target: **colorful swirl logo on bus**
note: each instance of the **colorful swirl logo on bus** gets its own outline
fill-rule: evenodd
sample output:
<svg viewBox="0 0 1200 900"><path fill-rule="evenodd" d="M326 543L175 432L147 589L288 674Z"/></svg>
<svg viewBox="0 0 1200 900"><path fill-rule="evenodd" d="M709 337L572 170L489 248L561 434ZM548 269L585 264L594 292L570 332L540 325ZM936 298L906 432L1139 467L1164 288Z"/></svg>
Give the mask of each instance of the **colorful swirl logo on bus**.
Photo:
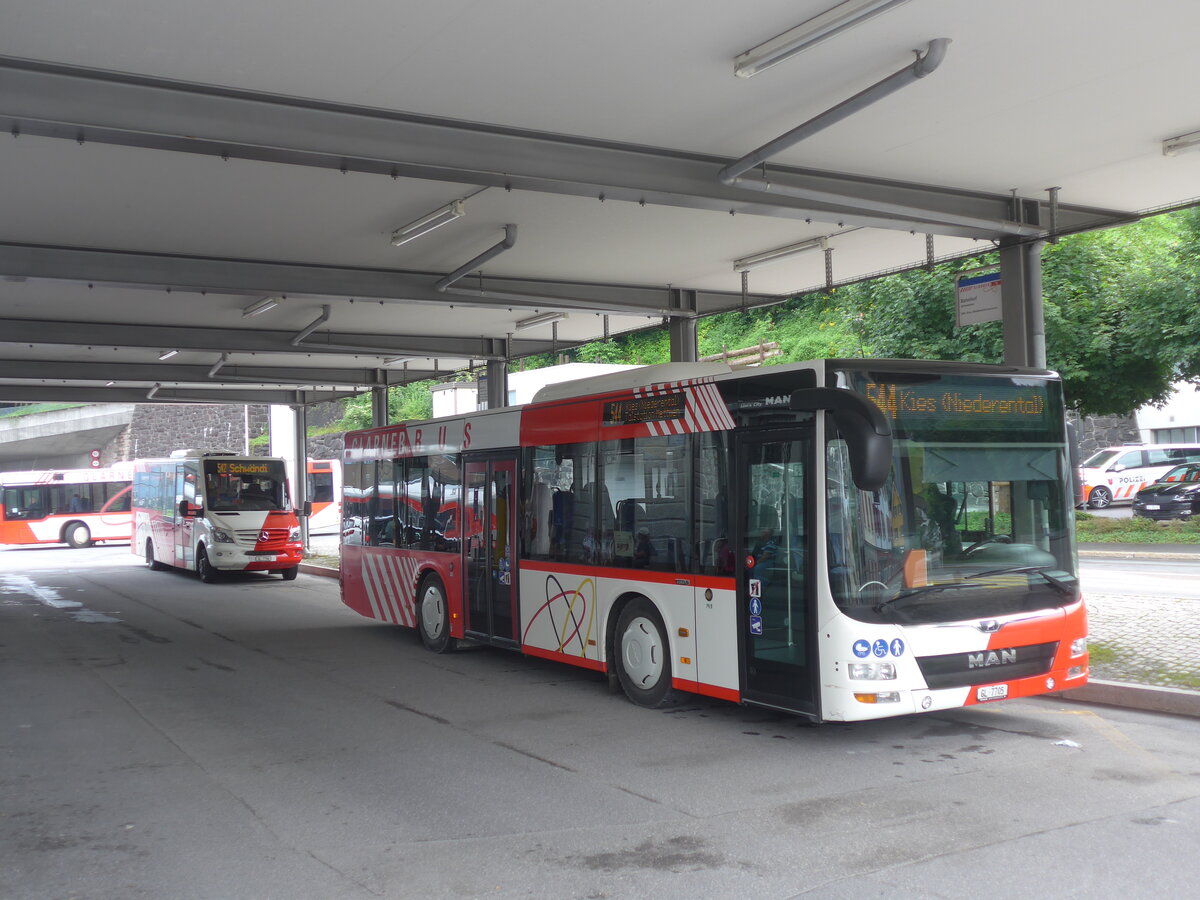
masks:
<svg viewBox="0 0 1200 900"><path fill-rule="evenodd" d="M573 589L564 588L556 575L547 575L545 588L546 600L535 612L528 623L523 635L523 643L527 643L529 634L534 624L543 613L547 615L558 644L557 652L574 654L574 645L578 645L579 655L586 657L595 614L595 581L591 578L585 578Z"/></svg>

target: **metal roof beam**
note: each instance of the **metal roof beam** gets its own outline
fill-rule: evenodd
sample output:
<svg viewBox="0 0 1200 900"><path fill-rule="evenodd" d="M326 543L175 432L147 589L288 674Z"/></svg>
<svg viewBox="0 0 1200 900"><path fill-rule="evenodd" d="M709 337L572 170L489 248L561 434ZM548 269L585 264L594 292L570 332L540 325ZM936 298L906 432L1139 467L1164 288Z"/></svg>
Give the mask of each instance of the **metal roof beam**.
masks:
<svg viewBox="0 0 1200 900"><path fill-rule="evenodd" d="M980 238L1001 238L1001 232L962 223L964 219L1018 221L1046 227L1050 197L1026 201L1036 208L1032 218L1027 207L1018 212L1010 196L861 177L772 164L769 177L793 191L791 196L721 184L716 175L732 159L201 84L0 56L0 127L6 132L272 162L421 179L721 211ZM1113 211L1057 204L1057 228L1066 231L1102 226L1120 217ZM884 203L910 207L910 215L880 212Z"/></svg>
<svg viewBox="0 0 1200 900"><path fill-rule="evenodd" d="M122 361L82 362L43 360L0 360L0 380L106 381L147 383L164 382L190 382L215 385L240 383L304 385L375 386L385 383L380 377L380 370L375 368L284 367L227 363L213 377L209 377L210 366L168 363L131 363Z"/></svg>
<svg viewBox="0 0 1200 900"><path fill-rule="evenodd" d="M182 402L252 404L313 404L355 395L355 391L342 391L262 389L180 388L162 387L150 398L145 388L107 387L0 385L0 400L15 402L147 403L178 403Z"/></svg>
<svg viewBox="0 0 1200 900"><path fill-rule="evenodd" d="M653 287L490 277L463 282L443 293L434 286L443 275L388 269L328 266L258 260L230 259L0 242L0 276L49 279L104 284L143 289L161 289L255 296L274 294L317 299L348 298L471 307L574 310L622 315L669 316L679 314L668 305L669 291L664 287ZM739 294L728 292L699 291L700 307L727 308ZM759 302L774 299L768 295L754 295Z"/></svg>
<svg viewBox="0 0 1200 900"><path fill-rule="evenodd" d="M390 354L423 358L434 356L479 360L504 357L495 340L485 338L457 338L453 337L322 332L297 347L290 343L294 331L231 329L94 322L65 322L54 320L0 319L0 344L67 345L71 346L160 349L167 347L180 350L220 353L239 352L349 356L357 353L379 356ZM552 341L514 340L522 355L552 352Z"/></svg>

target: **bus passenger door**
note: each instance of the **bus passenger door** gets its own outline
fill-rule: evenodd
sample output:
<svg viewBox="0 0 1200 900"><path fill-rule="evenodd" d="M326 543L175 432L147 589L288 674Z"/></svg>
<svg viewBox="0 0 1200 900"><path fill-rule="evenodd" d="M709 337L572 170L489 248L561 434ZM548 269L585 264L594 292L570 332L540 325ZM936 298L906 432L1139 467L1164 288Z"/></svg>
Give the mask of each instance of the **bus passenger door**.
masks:
<svg viewBox="0 0 1200 900"><path fill-rule="evenodd" d="M816 716L817 679L816 640L807 538L810 499L815 493L810 483L812 428L799 428L762 435L742 435L737 442L738 558L739 636L743 700Z"/></svg>
<svg viewBox="0 0 1200 900"><path fill-rule="evenodd" d="M468 636L484 639L492 643L511 645L517 644L515 548L516 457L467 459L464 466L464 498L463 551L465 563L467 621L465 629Z"/></svg>
<svg viewBox="0 0 1200 900"><path fill-rule="evenodd" d="M197 471L195 467L181 464L176 466L175 475L175 508L172 516L173 520L174 564L179 567L190 568L194 565L194 548L193 535L196 521L194 517L180 515L179 507L180 501L185 501L194 509L196 502L196 491Z"/></svg>

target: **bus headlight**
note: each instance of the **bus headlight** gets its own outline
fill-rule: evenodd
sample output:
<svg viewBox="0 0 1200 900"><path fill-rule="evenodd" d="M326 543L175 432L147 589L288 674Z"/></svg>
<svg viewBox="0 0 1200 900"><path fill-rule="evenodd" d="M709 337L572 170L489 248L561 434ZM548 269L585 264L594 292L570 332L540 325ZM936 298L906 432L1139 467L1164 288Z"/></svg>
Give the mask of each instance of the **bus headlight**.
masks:
<svg viewBox="0 0 1200 900"><path fill-rule="evenodd" d="M301 529L298 525L290 528L288 538L288 542L297 542L301 540Z"/></svg>
<svg viewBox="0 0 1200 900"><path fill-rule="evenodd" d="M874 704L879 703L900 702L900 694L897 692L879 692L877 693L855 693L854 696L858 702Z"/></svg>
<svg viewBox="0 0 1200 900"><path fill-rule="evenodd" d="M896 676L896 669L894 663L848 663L848 669L850 680L894 680Z"/></svg>
<svg viewBox="0 0 1200 900"><path fill-rule="evenodd" d="M220 543L234 543L233 537L224 529L214 527L211 532L214 540Z"/></svg>
<svg viewBox="0 0 1200 900"><path fill-rule="evenodd" d="M1076 657L1081 656L1087 653L1088 637L1084 636L1075 640L1071 643L1070 652L1072 657Z"/></svg>

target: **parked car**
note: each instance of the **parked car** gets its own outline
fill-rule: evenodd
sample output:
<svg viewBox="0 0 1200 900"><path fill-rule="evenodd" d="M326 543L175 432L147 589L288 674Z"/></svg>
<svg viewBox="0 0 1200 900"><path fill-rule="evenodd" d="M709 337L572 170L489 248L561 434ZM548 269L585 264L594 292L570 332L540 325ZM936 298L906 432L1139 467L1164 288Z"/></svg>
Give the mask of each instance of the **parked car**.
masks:
<svg viewBox="0 0 1200 900"><path fill-rule="evenodd" d="M1127 445L1106 448L1095 453L1082 464L1087 504L1092 508L1105 508L1112 504L1132 501L1142 486L1164 475L1175 466L1187 463L1200 463L1200 444L1161 444L1157 445Z"/></svg>
<svg viewBox="0 0 1200 900"><path fill-rule="evenodd" d="M1183 464L1175 467L1155 481L1145 484L1133 499L1133 515L1155 519L1188 518L1200 512L1200 464Z"/></svg>

